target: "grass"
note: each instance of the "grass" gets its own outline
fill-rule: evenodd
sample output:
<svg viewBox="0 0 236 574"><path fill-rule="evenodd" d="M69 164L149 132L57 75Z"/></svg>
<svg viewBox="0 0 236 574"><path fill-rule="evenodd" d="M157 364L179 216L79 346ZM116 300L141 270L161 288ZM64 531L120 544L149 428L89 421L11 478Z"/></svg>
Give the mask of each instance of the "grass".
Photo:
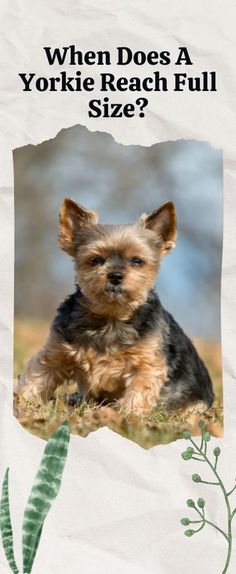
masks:
<svg viewBox="0 0 236 574"><path fill-rule="evenodd" d="M182 437L182 433L188 424L188 415L178 411L171 413L166 413L162 408L157 408L143 421L133 417L124 417L115 409L109 406L84 403L75 407L64 404L63 396L68 392L72 392L76 390L74 386L64 386L58 389L55 400L51 401L44 405L39 407L20 398L14 400L14 412L20 423L30 432L45 439L49 437L64 420L68 420L72 433L85 437L91 432L101 427L106 426L141 445L145 448L150 448L157 444L164 444ZM200 417L196 414L191 417L192 424L191 429L192 434L199 434L197 422L200 418L204 418L207 430L216 436L222 436L223 418L222 395L221 362L220 344L216 342L200 340L195 340L195 345L208 368L213 382L216 399L212 408ZM24 369L27 361L40 347L47 337L49 326L46 321L15 320L14 374L16 378Z"/></svg>

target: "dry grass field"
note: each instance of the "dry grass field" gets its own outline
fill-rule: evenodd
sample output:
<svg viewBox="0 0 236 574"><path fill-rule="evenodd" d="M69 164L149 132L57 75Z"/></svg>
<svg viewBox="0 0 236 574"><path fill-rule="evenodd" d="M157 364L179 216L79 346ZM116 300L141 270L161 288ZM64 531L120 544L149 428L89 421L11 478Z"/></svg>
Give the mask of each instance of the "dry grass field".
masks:
<svg viewBox="0 0 236 574"><path fill-rule="evenodd" d="M67 393L75 391L74 387L60 387L55 399L40 407L36 407L20 398L14 399L14 413L21 424L30 432L46 439L65 419L69 421L71 432L85 437L91 432L103 426L107 426L113 430L138 443L146 449L158 444L164 444L182 437L183 430L188 426L188 417L178 412L168 414L159 408L143 421L138 420L133 417L123 417L114 409L108 406L100 406L93 404L85 404L75 407L66 405L62 397ZM215 436L222 436L223 430L222 386L221 371L221 352L219 343L201 340L195 340L195 345L208 368L213 382L216 399L212 408L201 418L205 419L208 430ZM15 320L14 368L15 377L24 370L26 362L40 347L46 339L49 327L46 321ZM198 433L197 421L200 417L196 416L191 429L193 433Z"/></svg>

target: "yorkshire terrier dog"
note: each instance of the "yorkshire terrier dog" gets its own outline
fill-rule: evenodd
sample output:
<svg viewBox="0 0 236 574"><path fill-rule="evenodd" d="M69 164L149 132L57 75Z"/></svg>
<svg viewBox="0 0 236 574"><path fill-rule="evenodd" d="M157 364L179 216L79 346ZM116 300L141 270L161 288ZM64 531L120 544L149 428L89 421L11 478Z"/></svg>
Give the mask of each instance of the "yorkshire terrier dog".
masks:
<svg viewBox="0 0 236 574"><path fill-rule="evenodd" d="M172 317L162 306L153 286L163 256L176 245L176 214L174 204L169 201L148 215L143 215L136 224L116 225L99 224L97 214L84 208L71 199L66 197L60 211L59 245L74 259L77 290L62 303L52 324L49 336L43 348L29 361L25 373L20 377L19 384L20 391L26 400L35 400L38 404L51 399L57 387L63 383L71 381L77 382L79 391L85 401L91 400L116 404L127 414L134 412L139 415L147 414L159 403L166 409L180 409L195 405L202 412L211 406L214 398L212 384L207 370L192 343Z"/></svg>

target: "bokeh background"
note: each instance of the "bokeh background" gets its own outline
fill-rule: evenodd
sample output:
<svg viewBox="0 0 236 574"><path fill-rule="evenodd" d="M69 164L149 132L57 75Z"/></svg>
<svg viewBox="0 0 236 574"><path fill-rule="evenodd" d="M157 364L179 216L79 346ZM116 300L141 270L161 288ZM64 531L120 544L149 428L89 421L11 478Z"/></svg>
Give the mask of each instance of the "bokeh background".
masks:
<svg viewBox="0 0 236 574"><path fill-rule="evenodd" d="M84 127L77 126L62 132L54 139L37 146L28 146L14 150L16 235L15 270L15 317L52 318L61 299L73 290L74 275L72 261L57 246L58 211L65 196L70 196L88 208L98 210L101 222L133 222L143 212L151 211L167 200L173 200L177 208L178 226L178 238L176 248L163 262L158 281L158 289L162 302L176 317L187 331L197 336L218 339L220 335L220 289L223 209L222 202L223 175L222 152L211 147L208 143L195 141L180 141L157 144L151 147L127 146L116 143L110 135L97 132L91 133Z"/></svg>
<svg viewBox="0 0 236 574"><path fill-rule="evenodd" d="M162 143L147 147L118 144L108 133L91 132L82 126L76 126L62 131L53 139L36 146L31 145L14 150L15 209L15 375L23 370L26 361L42 344L57 307L64 298L74 290L74 276L73 263L69 256L60 250L57 243L58 227L58 213L64 197L69 196L82 203L85 207L99 212L100 221L113 223L134 222L142 212L150 212L169 199L177 206L178 236L176 248L163 260L161 270L157 280L157 289L163 305L172 313L183 328L194 340L211 373L217 396L221 396L220 308L223 202L223 160L222 151L213 148L206 142L183 140Z"/></svg>

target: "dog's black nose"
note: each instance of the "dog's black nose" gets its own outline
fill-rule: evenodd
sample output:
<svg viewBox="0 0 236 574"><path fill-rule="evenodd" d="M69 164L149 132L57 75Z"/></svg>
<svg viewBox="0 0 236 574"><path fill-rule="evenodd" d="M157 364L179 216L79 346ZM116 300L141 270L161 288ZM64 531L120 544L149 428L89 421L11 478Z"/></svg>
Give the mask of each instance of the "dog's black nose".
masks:
<svg viewBox="0 0 236 574"><path fill-rule="evenodd" d="M111 284L112 283L113 285L117 285L121 283L124 277L122 272L112 272L108 273L108 278Z"/></svg>

